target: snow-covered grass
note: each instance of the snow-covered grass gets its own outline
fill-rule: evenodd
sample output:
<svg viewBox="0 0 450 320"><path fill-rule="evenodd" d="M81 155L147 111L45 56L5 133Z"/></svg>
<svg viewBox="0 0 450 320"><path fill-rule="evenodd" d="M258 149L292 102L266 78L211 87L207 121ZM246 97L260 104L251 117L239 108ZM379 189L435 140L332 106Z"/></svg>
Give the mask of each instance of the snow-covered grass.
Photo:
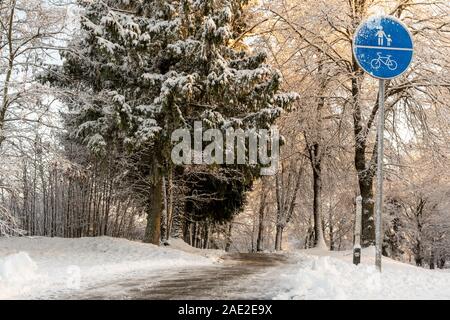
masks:
<svg viewBox="0 0 450 320"><path fill-rule="evenodd" d="M290 254L295 263L268 274L271 285L270 291L273 299L450 299L450 272L445 270L429 270L402 263L383 257L383 269L381 275L374 266L374 248L363 249L362 258L362 264L356 266L352 264L352 255L351 251L337 252L332 252L315 249L311 250L298 251Z"/></svg>
<svg viewBox="0 0 450 320"><path fill-rule="evenodd" d="M134 273L167 270L190 266L201 266L210 265L216 262L218 254L208 257L196 254L192 251L187 253L178 242L178 250L170 247L158 247L153 245L121 239L106 237L73 239L34 237L13 237L9 238L0 238L0 299L42 297L59 291L78 290L102 281L107 281Z"/></svg>

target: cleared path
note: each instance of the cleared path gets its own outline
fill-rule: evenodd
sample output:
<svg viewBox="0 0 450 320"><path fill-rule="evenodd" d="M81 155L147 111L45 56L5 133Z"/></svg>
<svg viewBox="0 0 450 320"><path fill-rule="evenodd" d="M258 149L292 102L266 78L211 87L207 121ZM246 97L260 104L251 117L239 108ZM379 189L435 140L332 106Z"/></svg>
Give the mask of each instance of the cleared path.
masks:
<svg viewBox="0 0 450 320"><path fill-rule="evenodd" d="M225 255L222 264L210 267L201 267L181 269L176 271L132 277L86 289L79 293L64 297L52 297L58 299L146 299L150 300L191 299L206 300L217 299L271 299L261 290L265 285L264 273L273 268L289 263L288 259L284 255L278 254L237 253Z"/></svg>

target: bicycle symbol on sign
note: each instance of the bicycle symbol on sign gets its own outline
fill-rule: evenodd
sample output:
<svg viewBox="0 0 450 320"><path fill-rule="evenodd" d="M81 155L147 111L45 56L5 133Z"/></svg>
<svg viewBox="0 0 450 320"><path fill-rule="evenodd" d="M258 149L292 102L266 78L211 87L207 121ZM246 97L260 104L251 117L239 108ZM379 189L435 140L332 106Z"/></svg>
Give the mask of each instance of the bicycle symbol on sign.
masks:
<svg viewBox="0 0 450 320"><path fill-rule="evenodd" d="M380 55L383 53L379 52L377 53L378 57L378 58L372 60L371 63L372 68L376 69L376 70L380 68L382 64L383 64L393 71L397 69L398 65L396 61L392 59L391 60L391 55L388 55L384 57Z"/></svg>

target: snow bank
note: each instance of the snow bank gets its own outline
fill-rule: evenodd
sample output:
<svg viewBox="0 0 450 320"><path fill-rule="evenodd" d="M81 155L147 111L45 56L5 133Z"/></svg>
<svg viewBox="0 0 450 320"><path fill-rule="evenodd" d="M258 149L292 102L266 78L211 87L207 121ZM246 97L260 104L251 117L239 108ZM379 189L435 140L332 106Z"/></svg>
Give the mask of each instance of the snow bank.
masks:
<svg viewBox="0 0 450 320"><path fill-rule="evenodd" d="M223 250L209 249L201 249L193 247L186 243L183 239L175 238L171 238L167 241L166 245L167 245L171 248L183 251L188 253L200 255L214 260L217 261L221 261L221 257L227 253Z"/></svg>
<svg viewBox="0 0 450 320"><path fill-rule="evenodd" d="M40 297L60 291L82 289L98 282L117 278L134 273L173 269L187 266L212 265L216 260L192 253L121 239L106 237L71 239L36 237L13 237L9 238L0 238L0 299L15 298L27 298Z"/></svg>
<svg viewBox="0 0 450 320"><path fill-rule="evenodd" d="M18 253L9 255L3 258L0 258L0 298L13 294L16 292L21 292L26 289L27 283L37 278L36 269L37 271L37 265L26 252L20 252Z"/></svg>
<svg viewBox="0 0 450 320"><path fill-rule="evenodd" d="M383 272L380 274L373 265L373 249L363 251L363 264L356 266L351 263L352 257L351 252L327 252L319 250L308 250L294 254L295 264L282 269L278 275L273 275L273 286L272 291L275 299L402 299L450 299L450 272L438 270L428 270L397 262L387 258L383 258Z"/></svg>
<svg viewBox="0 0 450 320"><path fill-rule="evenodd" d="M34 262L26 252L18 252L20 253L10 255L0 260L0 280L4 281L15 282L23 282L34 278L37 267L36 263Z"/></svg>
<svg viewBox="0 0 450 320"><path fill-rule="evenodd" d="M11 254L4 257L0 257L0 299L3 299L7 297L26 292L29 290L29 283L40 278L39 277L36 272L38 268L37 265L26 252L18 252L20 253Z"/></svg>

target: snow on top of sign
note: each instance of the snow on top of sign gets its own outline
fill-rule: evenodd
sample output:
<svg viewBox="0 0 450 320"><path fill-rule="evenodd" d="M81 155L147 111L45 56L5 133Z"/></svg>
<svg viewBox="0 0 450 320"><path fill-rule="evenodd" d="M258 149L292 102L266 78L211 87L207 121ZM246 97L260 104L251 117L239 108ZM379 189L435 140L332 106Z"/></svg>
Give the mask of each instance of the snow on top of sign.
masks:
<svg viewBox="0 0 450 320"><path fill-rule="evenodd" d="M369 31L380 28L382 25L381 26L382 19L386 17L385 15L380 13L381 14L375 14L369 17L363 24L364 24L364 28L360 28L355 36L367 38L369 35Z"/></svg>
<svg viewBox="0 0 450 320"><path fill-rule="evenodd" d="M374 18L380 18L387 16L388 14L385 9L384 7L378 6L374 6L369 9L369 19Z"/></svg>
<svg viewBox="0 0 450 320"><path fill-rule="evenodd" d="M367 28L371 30L376 29L382 26L381 25L382 19L385 17L382 15L373 15L375 16L371 16L367 21L367 25L366 23Z"/></svg>

